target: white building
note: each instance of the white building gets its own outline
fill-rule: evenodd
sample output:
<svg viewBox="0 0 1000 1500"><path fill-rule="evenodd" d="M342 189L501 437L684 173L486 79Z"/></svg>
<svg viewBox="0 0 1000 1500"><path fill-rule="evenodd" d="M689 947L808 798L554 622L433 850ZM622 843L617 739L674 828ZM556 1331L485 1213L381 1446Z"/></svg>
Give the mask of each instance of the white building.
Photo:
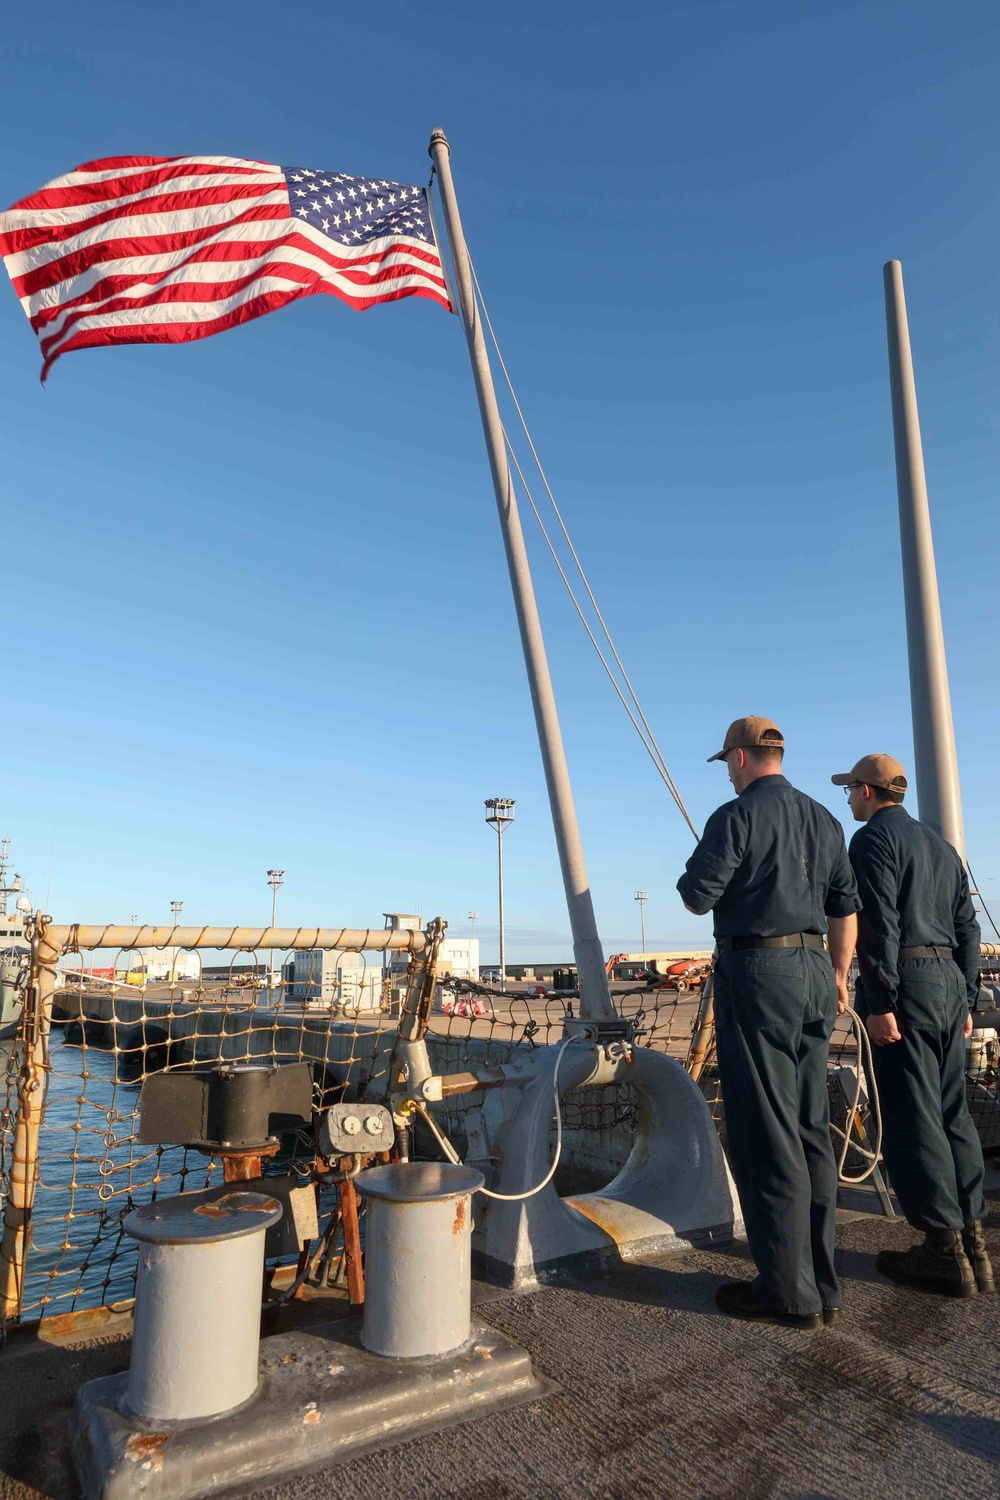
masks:
<svg viewBox="0 0 1000 1500"><path fill-rule="evenodd" d="M475 938L445 938L441 946L438 970L439 978L449 977L479 980L479 940ZM386 928L391 930L404 929L423 929L422 919L417 915L387 912L383 914ZM389 955L389 966L394 985L399 983L399 978L408 970L410 955L404 952L392 951Z"/></svg>
<svg viewBox="0 0 1000 1500"><path fill-rule="evenodd" d="M288 966L291 970L290 998L311 1008L342 1010L346 1012L379 1011L381 1007L383 987L381 955L323 949L296 951Z"/></svg>
<svg viewBox="0 0 1000 1500"><path fill-rule="evenodd" d="M378 952L362 953L315 949L295 952L287 966L290 972L289 998L316 1009L331 1009L347 1012L377 1012L390 997L390 988L397 993L405 984L410 961L410 953L393 951L384 955ZM458 978L477 980L479 973L479 940L470 938L446 938L442 944L439 966L439 979ZM421 930L423 925L419 916L405 913L384 913L385 927L390 930L409 929Z"/></svg>
<svg viewBox="0 0 1000 1500"><path fill-rule="evenodd" d="M140 950L130 959L128 955L123 955L123 961L118 965L125 973L131 961L132 970L143 969L148 982L197 980L201 973L201 960L198 951L173 948Z"/></svg>
<svg viewBox="0 0 1000 1500"><path fill-rule="evenodd" d="M479 938L447 938L442 945L439 966L439 975L475 980L479 978Z"/></svg>

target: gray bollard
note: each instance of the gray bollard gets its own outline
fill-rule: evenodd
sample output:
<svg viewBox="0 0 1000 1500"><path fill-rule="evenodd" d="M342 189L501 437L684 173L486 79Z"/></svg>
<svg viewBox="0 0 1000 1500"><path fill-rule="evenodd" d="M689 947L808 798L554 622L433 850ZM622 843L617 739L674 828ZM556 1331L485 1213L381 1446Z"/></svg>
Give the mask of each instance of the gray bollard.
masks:
<svg viewBox="0 0 1000 1500"><path fill-rule="evenodd" d="M355 1178L355 1187L369 1199L366 1235L366 1291L361 1343L372 1353L403 1359L444 1354L468 1342L471 1330L471 1194L484 1184L484 1176L473 1168L443 1163L413 1162L368 1169Z"/></svg>
<svg viewBox="0 0 1000 1500"><path fill-rule="evenodd" d="M133 1211L124 1222L125 1231L140 1242L131 1360L125 1404L136 1417L159 1422L176 1422L215 1416L245 1403L257 1391L262 1277L266 1228L281 1218L281 1204L259 1193L234 1190L214 1198L198 1192L160 1200Z"/></svg>

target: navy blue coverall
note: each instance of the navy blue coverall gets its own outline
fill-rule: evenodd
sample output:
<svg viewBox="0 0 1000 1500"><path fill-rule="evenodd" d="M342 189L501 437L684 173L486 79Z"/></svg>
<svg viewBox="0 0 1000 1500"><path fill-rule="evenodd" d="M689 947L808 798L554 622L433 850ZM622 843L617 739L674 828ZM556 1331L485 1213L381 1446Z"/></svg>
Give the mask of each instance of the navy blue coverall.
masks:
<svg viewBox="0 0 1000 1500"><path fill-rule="evenodd" d="M964 1021L978 994L980 934L964 868L955 850L934 830L912 818L900 804L881 807L853 837L849 851L862 899L858 944L860 974L856 1002L859 1015L895 1012L902 1040L873 1048L873 1062L883 1118L883 1154L893 1186L908 1221L919 1229L956 1229L985 1215L982 1149L966 1102ZM937 947L951 951L953 957L899 957L900 948Z"/></svg>
<svg viewBox="0 0 1000 1500"><path fill-rule="evenodd" d="M830 1135L827 1084L829 1039L837 1013L837 990L831 958L823 948L730 948L726 939L827 933L828 919L850 916L860 906L841 825L827 809L793 787L783 775L762 776L713 813L677 887L686 905L701 913L712 910L719 953L715 974L717 1053L725 1110L728 1153L758 1274L752 1288L758 1299L777 1310L806 1315L840 1305L840 1289L834 1266L837 1172Z"/></svg>

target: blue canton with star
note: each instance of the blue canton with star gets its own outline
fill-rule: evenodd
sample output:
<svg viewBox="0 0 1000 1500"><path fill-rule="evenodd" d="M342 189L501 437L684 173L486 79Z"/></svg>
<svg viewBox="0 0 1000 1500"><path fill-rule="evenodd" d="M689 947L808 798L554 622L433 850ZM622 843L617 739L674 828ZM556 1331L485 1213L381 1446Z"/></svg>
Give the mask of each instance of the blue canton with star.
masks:
<svg viewBox="0 0 1000 1500"><path fill-rule="evenodd" d="M434 239L425 190L420 187L332 172L293 167L281 167L288 187L291 216L304 221L341 244L353 247L390 236L408 236L433 245Z"/></svg>

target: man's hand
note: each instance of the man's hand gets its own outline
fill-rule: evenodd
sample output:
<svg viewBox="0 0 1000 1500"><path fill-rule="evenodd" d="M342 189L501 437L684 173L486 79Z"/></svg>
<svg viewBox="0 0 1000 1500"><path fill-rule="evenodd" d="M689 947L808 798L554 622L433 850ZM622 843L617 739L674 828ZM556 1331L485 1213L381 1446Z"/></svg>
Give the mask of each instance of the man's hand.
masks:
<svg viewBox="0 0 1000 1500"><path fill-rule="evenodd" d="M963 1029L963 1036L967 1039L972 1035L973 1029L973 1017L971 1011L966 1017Z"/></svg>
<svg viewBox="0 0 1000 1500"><path fill-rule="evenodd" d="M857 918L855 913L843 918L829 918L828 946L835 973L838 999L838 1014L843 1014L849 1006L848 977L857 937Z"/></svg>
<svg viewBox="0 0 1000 1500"><path fill-rule="evenodd" d="M871 1014L867 1020L867 1029L872 1042L878 1046L885 1046L902 1040L901 1032L898 1027L896 1017L892 1011L884 1014Z"/></svg>

